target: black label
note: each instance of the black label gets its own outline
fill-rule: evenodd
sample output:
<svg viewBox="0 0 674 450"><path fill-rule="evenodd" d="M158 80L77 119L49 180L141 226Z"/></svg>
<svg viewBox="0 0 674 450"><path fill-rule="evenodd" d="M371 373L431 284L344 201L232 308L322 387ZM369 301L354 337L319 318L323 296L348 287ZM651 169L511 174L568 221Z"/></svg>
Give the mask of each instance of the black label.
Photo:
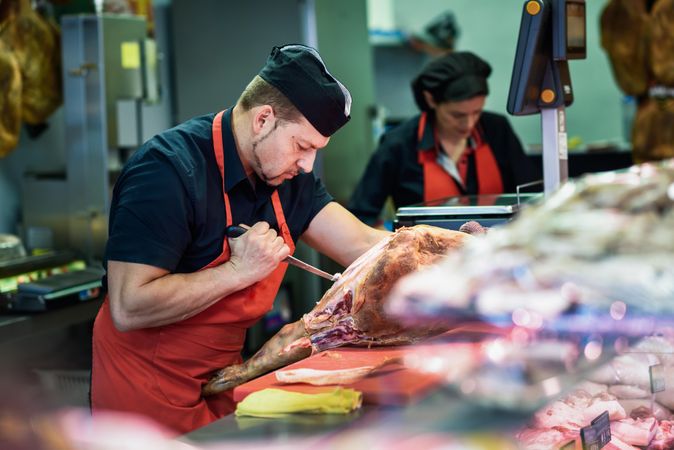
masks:
<svg viewBox="0 0 674 450"><path fill-rule="evenodd" d="M609 443L611 439L610 421L608 411L605 411L594 419L589 426L581 428L580 432L582 444L584 450L599 450Z"/></svg>
<svg viewBox="0 0 674 450"><path fill-rule="evenodd" d="M650 387L652 393L662 392L666 389L665 382L664 368L662 364L657 364L649 366Z"/></svg>

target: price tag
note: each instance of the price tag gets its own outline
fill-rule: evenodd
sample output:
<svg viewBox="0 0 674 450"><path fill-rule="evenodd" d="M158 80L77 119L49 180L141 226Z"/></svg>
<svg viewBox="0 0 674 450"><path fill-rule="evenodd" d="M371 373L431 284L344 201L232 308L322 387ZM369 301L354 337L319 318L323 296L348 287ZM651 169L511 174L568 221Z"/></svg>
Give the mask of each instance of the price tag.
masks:
<svg viewBox="0 0 674 450"><path fill-rule="evenodd" d="M666 388L665 383L665 379L664 368L662 364L656 364L649 367L650 387L652 393L663 392Z"/></svg>
<svg viewBox="0 0 674 450"><path fill-rule="evenodd" d="M583 450L599 450L609 443L611 439L610 421L608 411L605 411L593 420L589 426L581 428L580 432Z"/></svg>

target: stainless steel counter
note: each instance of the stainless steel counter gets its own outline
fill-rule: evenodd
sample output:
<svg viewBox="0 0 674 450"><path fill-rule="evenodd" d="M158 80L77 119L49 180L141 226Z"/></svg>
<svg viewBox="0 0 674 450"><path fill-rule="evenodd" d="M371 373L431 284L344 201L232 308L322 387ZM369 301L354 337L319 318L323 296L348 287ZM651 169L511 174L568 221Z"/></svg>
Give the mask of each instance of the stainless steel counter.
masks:
<svg viewBox="0 0 674 450"><path fill-rule="evenodd" d="M476 433L496 436L502 439L524 424L531 417L531 412L505 412L486 409L464 401L447 388L440 388L419 402L401 407L384 407L373 405L364 405L360 410L348 415L321 415L299 414L275 419L227 416L181 437L181 440L199 445L209 445L222 442L243 444L264 441L270 444L296 439L317 440L325 444L332 439L340 440L350 435L362 432L371 435L403 435L410 436L428 433L438 434L447 433L454 436L459 436Z"/></svg>

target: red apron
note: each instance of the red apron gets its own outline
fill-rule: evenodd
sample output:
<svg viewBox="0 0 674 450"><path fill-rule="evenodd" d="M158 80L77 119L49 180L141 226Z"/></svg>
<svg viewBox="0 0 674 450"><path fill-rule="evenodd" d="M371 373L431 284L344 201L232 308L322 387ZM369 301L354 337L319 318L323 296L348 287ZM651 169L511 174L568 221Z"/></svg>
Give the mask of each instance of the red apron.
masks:
<svg viewBox="0 0 674 450"><path fill-rule="evenodd" d="M437 161L436 157L439 151L437 135L434 135L434 147L420 151L418 159L423 168L424 188L424 202L465 194L464 190L457 183ZM487 142L482 140L481 135L475 126L470 136L476 144L470 151L474 152L478 182L478 194L498 194L503 192L503 186L500 172L491 148ZM418 143L422 140L426 127L427 114L422 112L418 126Z"/></svg>
<svg viewBox="0 0 674 450"><path fill-rule="evenodd" d="M94 326L92 377L92 413L107 409L134 412L149 416L179 433L189 432L233 411L235 407L231 391L205 398L201 397L201 388L216 369L242 362L240 354L247 329L270 310L288 265L283 262L266 278L243 290L225 297L206 310L186 320L163 326L121 333L113 326L107 297L97 317ZM215 155L223 181L223 196L225 205L227 227L233 223L228 195L224 188L224 158L221 125L222 111L215 116L212 128ZM295 247L284 216L278 193L275 189L271 197L279 231L293 254ZM201 270L221 264L229 259L230 253L227 237L223 241L222 253Z"/></svg>

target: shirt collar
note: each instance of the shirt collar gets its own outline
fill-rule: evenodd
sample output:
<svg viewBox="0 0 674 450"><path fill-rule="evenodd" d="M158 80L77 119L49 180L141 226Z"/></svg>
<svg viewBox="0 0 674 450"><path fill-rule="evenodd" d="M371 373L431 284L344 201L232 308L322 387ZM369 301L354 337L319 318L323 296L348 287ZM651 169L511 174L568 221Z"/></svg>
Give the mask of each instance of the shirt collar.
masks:
<svg viewBox="0 0 674 450"><path fill-rule="evenodd" d="M232 108L228 108L222 116L222 133L225 168L225 189L228 193L234 186L247 179L247 177L242 162L236 149L236 144L232 130L231 123L231 116Z"/></svg>
<svg viewBox="0 0 674 450"><path fill-rule="evenodd" d="M433 122L433 115L429 113L426 116L426 120L421 139L418 139L417 144L417 150L422 151L434 148L435 144L434 134L432 122Z"/></svg>

